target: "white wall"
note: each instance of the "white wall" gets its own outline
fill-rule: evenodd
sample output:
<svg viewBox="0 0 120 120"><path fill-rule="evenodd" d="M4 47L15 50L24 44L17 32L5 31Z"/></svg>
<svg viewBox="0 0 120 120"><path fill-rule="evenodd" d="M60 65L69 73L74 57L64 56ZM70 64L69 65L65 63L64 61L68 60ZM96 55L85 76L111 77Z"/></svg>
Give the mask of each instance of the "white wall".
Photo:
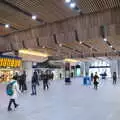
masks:
<svg viewBox="0 0 120 120"><path fill-rule="evenodd" d="M113 72L116 72L118 77L119 74L119 71L118 66L120 63L119 64L118 60L112 60L110 61L111 71L111 75L113 75ZM120 67L119 66L119 68L120 68Z"/></svg>

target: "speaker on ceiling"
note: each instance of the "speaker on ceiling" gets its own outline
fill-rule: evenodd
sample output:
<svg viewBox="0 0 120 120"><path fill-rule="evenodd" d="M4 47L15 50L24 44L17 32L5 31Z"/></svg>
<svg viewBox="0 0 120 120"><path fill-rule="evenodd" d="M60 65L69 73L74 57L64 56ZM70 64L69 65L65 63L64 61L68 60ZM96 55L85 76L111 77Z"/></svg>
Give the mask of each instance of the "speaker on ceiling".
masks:
<svg viewBox="0 0 120 120"><path fill-rule="evenodd" d="M28 49L27 48L25 44L24 40L22 40L22 45L24 49Z"/></svg>
<svg viewBox="0 0 120 120"><path fill-rule="evenodd" d="M36 39L37 46L40 47L40 44L38 36Z"/></svg>
<svg viewBox="0 0 120 120"><path fill-rule="evenodd" d="M53 34L53 37L55 44L58 44L57 37L56 39L56 34Z"/></svg>
<svg viewBox="0 0 120 120"><path fill-rule="evenodd" d="M79 39L77 30L74 31L75 35L75 39L78 43L79 41Z"/></svg>
<svg viewBox="0 0 120 120"><path fill-rule="evenodd" d="M100 36L104 39L106 36L106 29L105 25L101 25L100 28Z"/></svg>
<svg viewBox="0 0 120 120"><path fill-rule="evenodd" d="M12 42L10 42L10 46L11 50L15 50L14 49Z"/></svg>

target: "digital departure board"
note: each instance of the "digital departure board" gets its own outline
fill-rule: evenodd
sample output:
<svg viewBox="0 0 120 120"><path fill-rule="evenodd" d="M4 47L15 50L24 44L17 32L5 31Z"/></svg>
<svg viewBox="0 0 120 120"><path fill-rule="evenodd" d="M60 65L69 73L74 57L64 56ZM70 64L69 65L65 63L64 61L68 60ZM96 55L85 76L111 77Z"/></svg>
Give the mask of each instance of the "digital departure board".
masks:
<svg viewBox="0 0 120 120"><path fill-rule="evenodd" d="M0 56L0 67L5 67L3 68L8 67L17 68L21 66L22 61L20 57L4 56Z"/></svg>

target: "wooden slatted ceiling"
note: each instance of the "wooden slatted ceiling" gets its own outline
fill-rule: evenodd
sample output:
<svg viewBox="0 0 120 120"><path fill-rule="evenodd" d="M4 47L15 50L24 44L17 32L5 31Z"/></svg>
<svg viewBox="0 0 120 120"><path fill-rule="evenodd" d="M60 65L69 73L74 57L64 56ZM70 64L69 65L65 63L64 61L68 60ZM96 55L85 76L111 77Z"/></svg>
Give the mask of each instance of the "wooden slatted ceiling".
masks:
<svg viewBox="0 0 120 120"><path fill-rule="evenodd" d="M120 51L120 35L112 37L108 37L108 41L111 43L114 48L116 48L117 51Z"/></svg>
<svg viewBox="0 0 120 120"><path fill-rule="evenodd" d="M58 21L74 16L79 15L80 14L72 10L65 4L64 0L0 0L2 1L6 1L11 4L31 14L35 14L44 21L48 23L52 23L53 22ZM16 10L10 6L2 3L1 1L0 4L0 20L4 22L4 23L8 23L21 30L33 27L34 26L41 25L36 21L32 21L30 17L31 16L26 16L26 15ZM83 13L88 13L95 12L103 10L110 8L115 8L120 6L120 0L76 0ZM91 19L90 18L88 23L93 22ZM87 26L91 27L92 23ZM96 21L94 21L95 25L96 23ZM101 18L100 18L101 20L103 19ZM86 19L87 21L87 16ZM108 22L109 18L107 21ZM84 20L83 23L85 22Z"/></svg>
<svg viewBox="0 0 120 120"><path fill-rule="evenodd" d="M5 0L17 6L18 7L23 9L24 10L34 14L37 14L40 18L49 23L50 22L52 22L64 19L68 17L69 17L79 14L68 9L66 5L64 4L64 0L32 0L34 1L30 0L23 0L25 1L21 0L23 1L19 0Z"/></svg>
<svg viewBox="0 0 120 120"><path fill-rule="evenodd" d="M120 0L76 0L79 6L83 12L84 13L89 13L101 11L106 9L120 7Z"/></svg>
<svg viewBox="0 0 120 120"><path fill-rule="evenodd" d="M3 36L7 34L12 31L14 30L10 29L6 29L2 26L0 26L0 36Z"/></svg>
<svg viewBox="0 0 120 120"><path fill-rule="evenodd" d="M16 10L0 2L0 22L2 23L6 23L10 24L10 25L15 27L16 29L21 30L28 28L29 28L39 25L39 23L32 20L31 19L31 18L25 15L24 14L17 11L14 11Z"/></svg>

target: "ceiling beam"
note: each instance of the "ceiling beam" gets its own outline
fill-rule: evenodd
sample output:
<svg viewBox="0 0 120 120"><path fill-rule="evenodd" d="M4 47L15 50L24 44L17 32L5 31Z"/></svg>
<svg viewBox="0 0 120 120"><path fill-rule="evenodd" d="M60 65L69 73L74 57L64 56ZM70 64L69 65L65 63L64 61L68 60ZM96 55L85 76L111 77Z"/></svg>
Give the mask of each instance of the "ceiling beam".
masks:
<svg viewBox="0 0 120 120"><path fill-rule="evenodd" d="M10 25L10 28L14 30L19 30L13 26ZM0 27L1 26L5 27L5 24L4 23L0 23Z"/></svg>

